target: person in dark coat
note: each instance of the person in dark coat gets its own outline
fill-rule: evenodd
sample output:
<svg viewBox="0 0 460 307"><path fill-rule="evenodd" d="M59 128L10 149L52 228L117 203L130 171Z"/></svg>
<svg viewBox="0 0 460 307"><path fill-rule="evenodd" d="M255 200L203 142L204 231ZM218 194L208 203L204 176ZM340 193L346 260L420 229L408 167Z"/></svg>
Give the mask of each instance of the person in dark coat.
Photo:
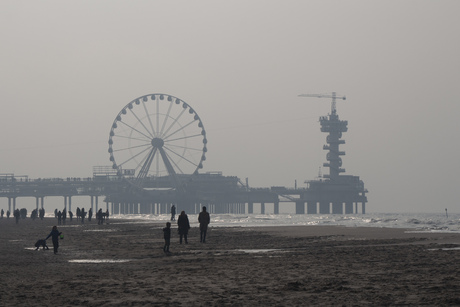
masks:
<svg viewBox="0 0 460 307"><path fill-rule="evenodd" d="M83 224L84 224L84 220L87 213L85 211L83 207L80 212L81 222Z"/></svg>
<svg viewBox="0 0 460 307"><path fill-rule="evenodd" d="M205 243L207 230L208 229L208 225L210 222L210 216L208 212L207 213L206 208L207 207L203 206L202 212L200 212L198 219L200 226L200 242Z"/></svg>
<svg viewBox="0 0 460 307"><path fill-rule="evenodd" d="M57 254L59 245L59 237L62 233L58 231L57 226L53 226L52 230L49 235L45 238L45 242L49 237L52 237L52 241L54 250L54 254Z"/></svg>
<svg viewBox="0 0 460 307"><path fill-rule="evenodd" d="M184 238L185 242L185 244L188 244L187 237L190 226L188 217L185 213L185 211L181 211L181 213L179 216L177 221L179 234L180 236L180 244L182 244L182 238Z"/></svg>
<svg viewBox="0 0 460 307"><path fill-rule="evenodd" d="M165 253L169 253L170 242L171 234L171 223L167 221L166 226L163 230L165 243L163 250Z"/></svg>
<svg viewBox="0 0 460 307"><path fill-rule="evenodd" d="M62 223L65 225L66 224L67 212L65 208L64 208L62 212Z"/></svg>
<svg viewBox="0 0 460 307"><path fill-rule="evenodd" d="M15 218L16 222L16 224L18 224L20 217L20 213L19 209L15 209L13 214Z"/></svg>

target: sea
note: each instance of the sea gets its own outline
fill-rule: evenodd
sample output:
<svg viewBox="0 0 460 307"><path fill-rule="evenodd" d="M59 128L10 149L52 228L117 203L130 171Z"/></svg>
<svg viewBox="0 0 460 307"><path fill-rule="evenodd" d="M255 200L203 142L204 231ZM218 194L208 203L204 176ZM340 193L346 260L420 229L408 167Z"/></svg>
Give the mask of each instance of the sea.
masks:
<svg viewBox="0 0 460 307"><path fill-rule="evenodd" d="M445 232L450 233L455 232L460 233L460 214L411 213L368 213L370 214L347 215L325 214L301 214L303 215L292 214L211 214L211 223L212 227L248 227L271 226L322 225L338 225L348 227L378 227L411 229L418 232ZM171 216L169 214L157 215L139 214L137 215L115 215L110 218L117 219L130 219L134 222L165 222L170 221ZM197 224L198 214L188 214L191 225Z"/></svg>

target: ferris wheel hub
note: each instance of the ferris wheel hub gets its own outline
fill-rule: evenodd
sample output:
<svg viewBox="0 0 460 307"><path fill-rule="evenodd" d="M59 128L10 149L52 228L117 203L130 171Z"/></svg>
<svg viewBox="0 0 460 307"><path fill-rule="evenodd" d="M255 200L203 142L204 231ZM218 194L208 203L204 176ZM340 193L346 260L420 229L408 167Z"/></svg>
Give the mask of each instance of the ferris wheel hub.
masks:
<svg viewBox="0 0 460 307"><path fill-rule="evenodd" d="M152 146L156 148L160 148L164 146L164 140L160 138L153 138L151 142Z"/></svg>

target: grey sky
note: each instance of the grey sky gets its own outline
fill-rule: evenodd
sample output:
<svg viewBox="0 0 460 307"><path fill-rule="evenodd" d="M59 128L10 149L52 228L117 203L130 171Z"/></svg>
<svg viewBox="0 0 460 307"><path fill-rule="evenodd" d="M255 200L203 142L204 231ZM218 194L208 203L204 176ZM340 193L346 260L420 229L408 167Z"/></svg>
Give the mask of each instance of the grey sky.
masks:
<svg viewBox="0 0 460 307"><path fill-rule="evenodd" d="M349 121L349 130L345 135L343 165L347 174L361 176L370 192L368 212L443 212L445 207L454 212L460 212L458 192L460 165L459 157L460 43L458 36L460 1L122 1L4 1L0 3L0 75L2 108L0 126L0 172L39 178L60 177L91 177L94 165L110 165L107 140L112 122L117 114L129 101L144 94L165 93L181 98L192 106L202 119L208 134L208 152L203 171L222 171L226 175L248 178L251 186L294 186L317 176L326 154L322 149L326 135L320 132L318 117L330 113L330 99L298 98L300 93L325 93L335 91L348 98L336 104L340 118Z"/></svg>

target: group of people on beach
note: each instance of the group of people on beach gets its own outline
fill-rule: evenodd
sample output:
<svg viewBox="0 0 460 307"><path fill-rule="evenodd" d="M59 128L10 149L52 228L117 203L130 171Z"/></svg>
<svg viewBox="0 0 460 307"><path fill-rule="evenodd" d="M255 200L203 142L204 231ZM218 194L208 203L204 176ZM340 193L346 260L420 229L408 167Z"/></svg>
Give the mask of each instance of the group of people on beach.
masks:
<svg viewBox="0 0 460 307"><path fill-rule="evenodd" d="M188 232L191 227L189 221L188 217L185 211L181 211L181 213L178 218L177 221L179 237L180 237L179 243L182 244L183 238L186 245L188 243ZM198 221L200 226L200 242L205 243L208 226L210 222L210 216L205 206L204 205L198 217ZM163 249L164 253L169 253L170 242L171 234L171 223L167 221L166 226L163 230L165 243ZM171 209L171 221L175 220L175 205Z"/></svg>
<svg viewBox="0 0 460 307"><path fill-rule="evenodd" d="M93 212L92 208L90 208L87 213L84 208L81 208L81 210L78 206L76 210L76 215L77 221L81 221L83 225L86 217L87 217L88 222L91 222L93 216ZM58 221L58 225L61 225L61 223L65 225L67 216L67 212L65 208L64 208L62 212L56 208L54 212L55 216L56 217ZM100 208L96 213L96 218L98 222L98 224L103 224L104 220L109 218L109 211L104 212ZM72 210L68 212L70 219L71 222L73 218L73 215Z"/></svg>

